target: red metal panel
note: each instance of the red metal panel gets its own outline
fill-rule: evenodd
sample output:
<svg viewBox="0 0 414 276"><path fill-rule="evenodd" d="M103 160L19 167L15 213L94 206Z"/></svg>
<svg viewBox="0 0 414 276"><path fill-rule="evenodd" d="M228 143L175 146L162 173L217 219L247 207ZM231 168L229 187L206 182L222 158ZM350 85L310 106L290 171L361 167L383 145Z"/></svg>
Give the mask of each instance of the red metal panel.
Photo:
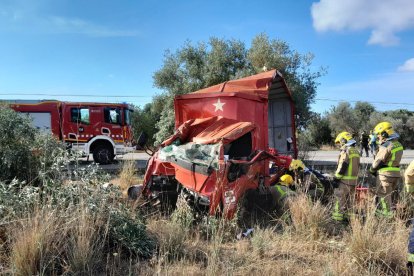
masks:
<svg viewBox="0 0 414 276"><path fill-rule="evenodd" d="M26 113L47 112L51 114L51 128L52 134L61 139L60 124L60 110L61 102L57 101L44 101L46 102L42 102L30 104L25 103L23 104L11 104L10 107L16 111Z"/></svg>
<svg viewBox="0 0 414 276"><path fill-rule="evenodd" d="M186 121L191 119L204 118L215 116L221 116L243 122L252 122L257 128L253 141L255 149L267 150L269 146L268 135L268 100L269 90L274 83L283 88L291 103L292 134L295 157L297 154L297 150L295 130L293 101L289 90L283 78L279 72L275 70L269 71L245 78L230 81L210 87L185 95L180 95L175 98L175 126L177 128Z"/></svg>

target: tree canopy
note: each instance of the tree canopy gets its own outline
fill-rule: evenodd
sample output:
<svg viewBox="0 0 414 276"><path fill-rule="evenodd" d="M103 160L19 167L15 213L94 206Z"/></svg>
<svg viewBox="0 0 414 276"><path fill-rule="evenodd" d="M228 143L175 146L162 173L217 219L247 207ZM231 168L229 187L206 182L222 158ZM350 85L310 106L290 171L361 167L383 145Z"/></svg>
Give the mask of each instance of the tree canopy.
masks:
<svg viewBox="0 0 414 276"><path fill-rule="evenodd" d="M312 65L314 56L310 53L302 54L292 49L287 42L277 39L270 39L267 35L262 33L253 38L249 49L243 41L232 39L224 39L212 37L206 42L199 42L194 44L188 41L179 49L173 52L166 51L162 67L154 73L153 78L155 87L162 89L163 93L155 97L149 108L153 115L150 119L158 119L155 125L156 131L154 138L155 144L159 144L174 131L174 117L173 100L176 95L188 93L233 79L239 78L258 73L264 70L277 69L283 74L292 93L295 101L297 124L301 128L311 119L310 105L315 99L318 80L325 72L324 68L315 69ZM143 129L148 123L143 122L142 127L138 124L138 129Z"/></svg>
<svg viewBox="0 0 414 276"><path fill-rule="evenodd" d="M403 109L394 110L382 112L377 110L373 105L367 102L356 102L354 106L347 102L340 102L337 106L333 106L330 111L323 115L315 114L304 132L300 137L302 143L306 143L313 147L317 148L324 144L332 144L335 136L343 131L347 131L353 134L357 141L363 131L370 132L379 123L383 121L387 121L391 123L396 132L400 134L400 140L406 148L414 148L414 112Z"/></svg>

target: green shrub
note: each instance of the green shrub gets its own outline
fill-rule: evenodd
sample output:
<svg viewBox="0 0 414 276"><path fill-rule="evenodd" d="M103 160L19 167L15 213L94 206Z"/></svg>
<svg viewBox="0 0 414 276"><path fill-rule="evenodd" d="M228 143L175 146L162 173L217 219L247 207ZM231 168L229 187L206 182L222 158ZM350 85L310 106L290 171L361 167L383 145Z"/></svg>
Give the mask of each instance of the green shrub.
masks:
<svg viewBox="0 0 414 276"><path fill-rule="evenodd" d="M7 107L0 105L0 161L2 165L2 169L0 171L0 180L11 180L15 178L22 180L30 180L35 177L36 174L33 170L33 164L35 161L33 157L32 149L36 134L36 130L31 125L30 119L28 117L22 116Z"/></svg>
<svg viewBox="0 0 414 276"><path fill-rule="evenodd" d="M147 258L151 257L155 248L155 244L154 240L149 237L146 230L146 227L139 219L135 218L135 219L130 216L125 209L119 208L121 209L112 209L110 213L109 224L110 225L109 232L109 241L115 245L127 250L131 253L135 255L140 257Z"/></svg>
<svg viewBox="0 0 414 276"><path fill-rule="evenodd" d="M4 105L0 105L0 161L2 165L2 170L0 170L0 181L8 182L15 178L28 184L39 184L48 179L54 179L62 176L61 170L63 166L69 162L68 154L63 143L59 141L50 134L40 132L31 125L31 119L27 116L18 113Z"/></svg>

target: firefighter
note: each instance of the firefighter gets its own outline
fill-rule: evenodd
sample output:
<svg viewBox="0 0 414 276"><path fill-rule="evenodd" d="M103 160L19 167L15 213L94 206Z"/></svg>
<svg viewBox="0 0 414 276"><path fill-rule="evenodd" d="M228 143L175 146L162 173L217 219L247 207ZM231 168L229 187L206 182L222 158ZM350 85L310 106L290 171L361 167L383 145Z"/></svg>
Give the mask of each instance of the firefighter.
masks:
<svg viewBox="0 0 414 276"><path fill-rule="evenodd" d="M322 174L312 169L307 168L301 160L297 160L293 159L288 169L294 174L294 179L297 185L303 189L305 193L309 195L312 200L322 199L325 193L325 189L323 184L317 176Z"/></svg>
<svg viewBox="0 0 414 276"><path fill-rule="evenodd" d="M370 131L369 140L369 146L371 154L375 159L375 156L378 150L377 144L377 140L376 136L372 130Z"/></svg>
<svg viewBox="0 0 414 276"><path fill-rule="evenodd" d="M270 187L270 191L275 204L276 210L281 216L285 214L288 210L289 206L288 199L297 194L290 188L293 183L294 183L293 179L291 175L286 174L281 176L279 182L276 184Z"/></svg>
<svg viewBox="0 0 414 276"><path fill-rule="evenodd" d="M340 153L338 161L338 165L334 179L334 187L336 188L334 192L335 199L332 217L335 221L342 222L346 222L348 218L348 213L353 206L355 195L355 190L357 183L359 170L360 156L358 151L356 148L356 142L349 132L341 132L336 138L334 143L340 147Z"/></svg>
<svg viewBox="0 0 414 276"><path fill-rule="evenodd" d="M414 159L409 165L405 171L404 178L405 176L405 189L407 193L414 195Z"/></svg>
<svg viewBox="0 0 414 276"><path fill-rule="evenodd" d="M400 163L403 153L403 147L398 140L399 136L394 130L390 122L380 122L374 129L380 143L379 150L370 169L370 173L378 177L377 196L380 208L377 208L377 215L389 218L393 216L393 210L396 204L396 194L398 182L401 176L400 173Z"/></svg>
<svg viewBox="0 0 414 276"><path fill-rule="evenodd" d="M369 137L364 130L361 134L360 139L360 156L364 156L363 155L364 150L366 154L366 157L369 157Z"/></svg>

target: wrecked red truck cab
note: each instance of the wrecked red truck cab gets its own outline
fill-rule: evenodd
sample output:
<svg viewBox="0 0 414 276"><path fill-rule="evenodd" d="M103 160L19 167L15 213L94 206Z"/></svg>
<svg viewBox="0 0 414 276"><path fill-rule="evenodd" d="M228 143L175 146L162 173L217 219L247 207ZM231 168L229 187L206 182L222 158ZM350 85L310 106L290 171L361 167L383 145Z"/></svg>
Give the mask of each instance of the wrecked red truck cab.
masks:
<svg viewBox="0 0 414 276"><path fill-rule="evenodd" d="M278 71L274 70L244 78L230 81L175 98L175 134L161 144L161 148L149 161L144 179L142 194L152 204L169 204L174 206L179 193L182 193L186 200L195 210L213 215L222 214L231 219L242 202L249 204L259 204L271 198L268 188L288 167L292 158L296 157L297 153L295 132L293 100L282 76ZM276 171L269 172L270 164Z"/></svg>

